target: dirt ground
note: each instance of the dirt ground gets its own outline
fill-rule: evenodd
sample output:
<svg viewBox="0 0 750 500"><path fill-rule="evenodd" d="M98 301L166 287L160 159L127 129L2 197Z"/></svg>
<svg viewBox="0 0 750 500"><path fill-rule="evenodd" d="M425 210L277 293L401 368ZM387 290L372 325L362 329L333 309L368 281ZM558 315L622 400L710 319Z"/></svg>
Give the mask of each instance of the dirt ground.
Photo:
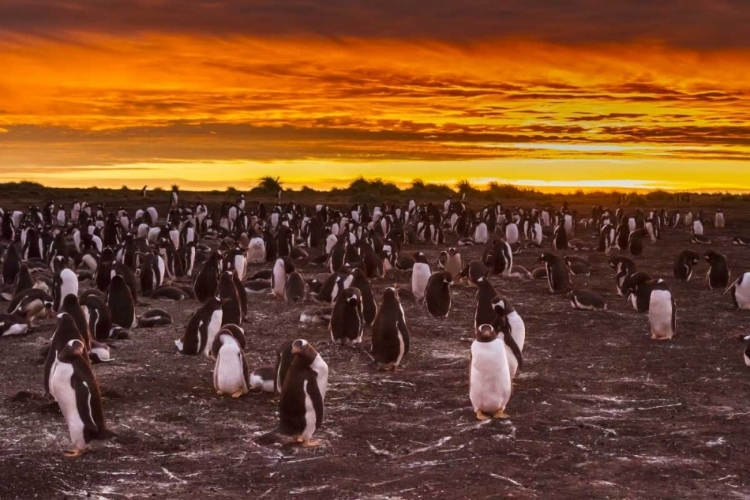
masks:
<svg viewBox="0 0 750 500"><path fill-rule="evenodd" d="M526 323L525 363L507 409L511 420L477 421L468 398L468 359L476 289L456 285L453 307L448 320L434 320L421 305L404 303L413 344L402 372L377 374L368 368L369 333L361 351L333 345L324 326L299 324L299 316L305 305L289 306L268 296L250 296L249 355L253 367L272 364L276 347L287 339L304 338L311 341L328 363L331 372L320 448L257 444L253 441L278 425L278 397L252 393L237 400L216 395L212 386L213 363L207 358L179 355L174 346L198 302L145 301L171 312L176 322L169 327L132 330L130 340L117 341L116 362L93 368L103 391L106 419L121 439L94 443L90 452L76 461L62 456L70 442L62 415L42 399L42 368L37 353L51 335L55 324L48 319L29 337L0 339L0 499L98 498L303 498L308 499L519 498L750 498L750 397L750 376L742 358L743 345L728 335L748 329L750 313L733 310L730 297L708 289L703 280L708 264L702 262L690 283L674 283L671 263L682 248L707 249L690 243L689 229L668 230L636 260L638 268L668 280L678 303L678 336L670 342L650 341L647 318L615 294L613 275L603 254L588 252L593 275L573 278L574 286L593 289L605 296L610 310L599 312L574 311L564 297L550 295L545 282L492 277L493 285L513 302ZM750 269L750 249L731 246L731 237L750 233L750 206L726 208L728 228L706 230L715 240L712 247L727 255L734 275ZM408 283L408 275L397 273L374 283L378 296L387 285ZM515 262L533 270L539 252L524 251ZM305 276L325 275L321 268L301 263L298 267ZM481 246L460 249L466 260L480 256ZM434 264L439 249L420 247ZM31 398L11 400L20 390L31 392ZM589 241L592 232L579 230L577 237Z"/></svg>

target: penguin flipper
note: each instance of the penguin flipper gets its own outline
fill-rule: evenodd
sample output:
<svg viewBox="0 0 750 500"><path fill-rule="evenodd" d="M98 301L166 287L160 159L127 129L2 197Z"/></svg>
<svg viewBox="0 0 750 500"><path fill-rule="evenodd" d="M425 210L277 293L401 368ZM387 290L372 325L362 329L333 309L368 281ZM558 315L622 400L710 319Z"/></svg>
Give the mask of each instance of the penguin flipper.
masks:
<svg viewBox="0 0 750 500"><path fill-rule="evenodd" d="M76 395L76 404L79 415L84 425L84 429L93 434L97 434L100 430L94 420L92 407L91 405L93 396L88 383L74 376L71 381Z"/></svg>

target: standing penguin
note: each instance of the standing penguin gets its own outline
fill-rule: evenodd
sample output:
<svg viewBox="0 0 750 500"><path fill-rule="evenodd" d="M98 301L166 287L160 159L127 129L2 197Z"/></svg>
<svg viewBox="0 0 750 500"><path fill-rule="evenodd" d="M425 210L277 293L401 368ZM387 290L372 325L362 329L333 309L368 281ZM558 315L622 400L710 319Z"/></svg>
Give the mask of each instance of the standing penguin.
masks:
<svg viewBox="0 0 750 500"><path fill-rule="evenodd" d="M117 274L111 279L109 290L106 301L112 317L112 322L117 325L126 329L135 328L137 325L137 319L135 305L130 289L121 275Z"/></svg>
<svg viewBox="0 0 750 500"><path fill-rule="evenodd" d="M242 321L242 310L238 293L233 277L235 271L226 271L222 273L218 288L219 296L222 302L222 325L231 324L239 325Z"/></svg>
<svg viewBox="0 0 750 500"><path fill-rule="evenodd" d="M445 271L450 272L451 276L454 280L458 279L460 275L464 268L462 257L460 253L454 247L448 248L447 255L445 265L444 267Z"/></svg>
<svg viewBox="0 0 750 500"><path fill-rule="evenodd" d="M425 303L429 313L434 317L439 318L447 318L451 308L451 288L453 281L451 272L447 271L443 271L432 274L429 279L426 287L425 296Z"/></svg>
<svg viewBox="0 0 750 500"><path fill-rule="evenodd" d="M344 288L352 287L357 288L360 292L365 326L371 326L377 313L377 306L371 284L361 269L356 268L351 271L349 276L344 281Z"/></svg>
<svg viewBox="0 0 750 500"><path fill-rule="evenodd" d="M374 361L380 370L390 370L395 371L401 364L403 357L409 352L410 336L405 320L404 312L395 288L389 287L383 291L383 299L372 327L372 353Z"/></svg>
<svg viewBox="0 0 750 500"><path fill-rule="evenodd" d="M287 275L283 295L285 302L296 302L304 300L306 295L306 283L300 274L296 271L292 271Z"/></svg>
<svg viewBox="0 0 750 500"><path fill-rule="evenodd" d="M50 393L50 376L52 368L58 356L70 341L75 340L80 341L85 350L84 339L78 330L72 317L66 313L61 313L56 316L58 318L56 327L49 344L45 361L44 372L44 387L45 393Z"/></svg>
<svg viewBox="0 0 750 500"><path fill-rule="evenodd" d="M78 457L86 451L90 442L95 439L105 439L112 435L106 428L103 412L99 387L88 360L86 350L82 342L77 339L71 339L57 356L51 369L49 386L50 392L60 407L67 424L73 448L65 454L69 457Z"/></svg>
<svg viewBox="0 0 750 500"><path fill-rule="evenodd" d="M497 296L493 300L493 308L496 315L492 325L496 332L502 332L506 345L506 351L511 377L515 378L517 372L521 367L523 362L522 357L522 352L524 347L526 330L524 321L507 298Z"/></svg>
<svg viewBox="0 0 750 500"><path fill-rule="evenodd" d="M21 267L21 258L15 244L11 243L6 252L2 270L3 274L3 280L5 284L9 284L14 283Z"/></svg>
<svg viewBox="0 0 750 500"><path fill-rule="evenodd" d="M629 234L628 243L628 249L631 254L635 256L640 256L643 252L643 238L648 235L647 231L644 229L638 229L633 231Z"/></svg>
<svg viewBox="0 0 750 500"><path fill-rule="evenodd" d="M208 356L216 334L221 329L223 316L222 303L220 297L214 297L209 299L197 310L193 314L189 321L182 339L174 341L180 354L193 355L204 353Z"/></svg>
<svg viewBox="0 0 750 500"><path fill-rule="evenodd" d="M717 209L717 211L715 215L715 227L718 228L724 228L725 226L725 218L723 213L721 209Z"/></svg>
<svg viewBox="0 0 750 500"><path fill-rule="evenodd" d="M365 324L361 291L355 287L346 288L338 295L332 311L329 326L329 331L333 341L346 346L361 343Z"/></svg>
<svg viewBox="0 0 750 500"><path fill-rule="evenodd" d="M239 340L230 329L222 329L217 334L211 347L211 354L215 361L213 376L214 387L218 395L229 394L235 399L249 392L249 371L247 358Z"/></svg>
<svg viewBox="0 0 750 500"><path fill-rule="evenodd" d="M653 286L650 298L649 315L649 322L651 330L651 338L658 340L667 340L672 338L676 332L676 308L674 298L665 280L659 279Z"/></svg>
<svg viewBox="0 0 750 500"><path fill-rule="evenodd" d="M81 307L84 308L84 313L88 318L89 329L92 339L103 341L108 339L112 331L112 318L111 313L105 302L98 296L92 294L81 298L80 303Z"/></svg>
<svg viewBox="0 0 750 500"><path fill-rule="evenodd" d="M418 252L415 256L416 260L412 269L412 290L417 300L423 300L428 281L431 275L431 271L425 255L421 252Z"/></svg>
<svg viewBox="0 0 750 500"><path fill-rule="evenodd" d="M553 236L553 246L556 251L565 250L568 248L568 235L566 230L564 226L560 225L555 230Z"/></svg>
<svg viewBox="0 0 750 500"><path fill-rule="evenodd" d="M513 265L513 252L510 245L506 240L498 239L492 243L492 271L496 274L504 276L509 276ZM485 255L487 252L485 249Z"/></svg>
<svg viewBox="0 0 750 500"><path fill-rule="evenodd" d="M750 273L744 273L725 290L725 294L731 291L733 302L736 308L742 310L750 310Z"/></svg>
<svg viewBox="0 0 750 500"><path fill-rule="evenodd" d="M640 313L645 313L649 311L651 293L653 286L651 277L648 273L642 272L636 272L628 277L624 286L627 293L627 300L630 301L636 311Z"/></svg>
<svg viewBox="0 0 750 500"><path fill-rule="evenodd" d="M279 299L284 298L284 291L286 286L287 276L292 272L294 272L294 265L292 259L288 257L284 258L278 258L274 265L271 280L271 285L273 296Z"/></svg>
<svg viewBox="0 0 750 500"><path fill-rule="evenodd" d="M544 252L540 257L540 261L544 262L547 273L548 282L551 293L565 293L570 287L570 280L567 267L564 261L556 255Z"/></svg>
<svg viewBox="0 0 750 500"><path fill-rule="evenodd" d="M506 345L503 339L499 339L491 325L483 324L476 330L476 337L471 347L470 390L470 399L478 419L483 420L491 418L508 418L504 411L512 393L512 381L506 353Z"/></svg>
<svg viewBox="0 0 750 500"><path fill-rule="evenodd" d="M494 308L494 300L498 295L490 281L486 278L479 278L477 281L476 305L474 317L474 330L478 329L483 324L491 324L496 315Z"/></svg>
<svg viewBox="0 0 750 500"><path fill-rule="evenodd" d="M58 311L59 310L64 297L69 294L78 295L79 284L77 275L70 268L61 268L55 275L53 279L52 295L53 297L53 310Z"/></svg>
<svg viewBox="0 0 750 500"><path fill-rule="evenodd" d="M678 256L674 264L673 273L676 280L681 281L690 281L693 271L693 267L699 263L700 259L700 255L694 251L688 250L683 250Z"/></svg>
<svg viewBox="0 0 750 500"><path fill-rule="evenodd" d="M610 258L609 265L615 272L615 278L617 293L620 296L624 296L626 292L625 288L625 284L630 275L636 272L636 265L631 258L620 256L614 256Z"/></svg>
<svg viewBox="0 0 750 500"><path fill-rule="evenodd" d="M195 279L193 287L195 297L202 303L215 296L220 278L222 258L221 254L217 252L213 252L201 268Z"/></svg>
<svg viewBox="0 0 750 500"><path fill-rule="evenodd" d="M313 433L323 424L324 402L327 390L329 370L328 366L312 345L305 340L299 339L292 344L293 359L285 378L280 397L280 433L293 436L295 441L306 447L318 446L318 442L312 440Z"/></svg>
<svg viewBox="0 0 750 500"><path fill-rule="evenodd" d="M704 258L708 262L710 267L706 276L706 280L710 289L719 288L726 289L729 284L730 272L726 258L727 257L712 250L710 250L705 253Z"/></svg>

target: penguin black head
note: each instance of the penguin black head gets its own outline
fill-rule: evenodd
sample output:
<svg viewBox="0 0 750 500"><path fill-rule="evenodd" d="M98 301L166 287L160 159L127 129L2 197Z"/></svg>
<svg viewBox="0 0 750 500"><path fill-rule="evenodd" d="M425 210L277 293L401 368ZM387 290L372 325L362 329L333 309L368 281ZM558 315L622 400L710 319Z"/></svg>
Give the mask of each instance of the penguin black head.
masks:
<svg viewBox="0 0 750 500"><path fill-rule="evenodd" d="M507 309L508 303L503 297L497 296L492 300L492 306L494 311L499 315L504 316L508 312Z"/></svg>
<svg viewBox="0 0 750 500"><path fill-rule="evenodd" d="M450 286L453 284L453 280L452 275L450 272L447 271L443 273L443 285L446 286Z"/></svg>
<svg viewBox="0 0 750 500"><path fill-rule="evenodd" d="M312 363L317 356L317 353L310 343L303 339L297 339L292 344L292 354L300 357L310 363Z"/></svg>
<svg viewBox="0 0 750 500"><path fill-rule="evenodd" d="M415 257L415 261L419 263L428 263L425 254L422 252L417 252L414 257Z"/></svg>
<svg viewBox="0 0 750 500"><path fill-rule="evenodd" d="M64 362L69 362L74 360L80 357L84 357L84 353L85 347L82 341L78 339L71 339L59 354L57 359Z"/></svg>
<svg viewBox="0 0 750 500"><path fill-rule="evenodd" d="M388 287L384 290L383 295L383 301L384 303L391 302L399 302L398 297L398 293L395 287Z"/></svg>
<svg viewBox="0 0 750 500"><path fill-rule="evenodd" d="M491 342L497 338L497 334L492 326L488 324L483 324L478 327L476 334L476 341L481 342Z"/></svg>
<svg viewBox="0 0 750 500"><path fill-rule="evenodd" d="M72 294L67 294L63 299L62 303L62 307L72 307L79 306L79 302L78 297L74 294L70 293Z"/></svg>
<svg viewBox="0 0 750 500"><path fill-rule="evenodd" d="M451 256L454 256L457 252L456 248L452 247L451 246L448 250L448 254Z"/></svg>

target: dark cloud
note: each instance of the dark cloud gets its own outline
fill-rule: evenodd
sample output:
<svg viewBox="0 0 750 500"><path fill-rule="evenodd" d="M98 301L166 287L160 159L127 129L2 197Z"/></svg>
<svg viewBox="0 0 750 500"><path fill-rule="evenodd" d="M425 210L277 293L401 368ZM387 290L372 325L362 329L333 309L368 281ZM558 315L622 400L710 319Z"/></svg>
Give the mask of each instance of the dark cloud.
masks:
<svg viewBox="0 0 750 500"><path fill-rule="evenodd" d="M149 32L194 33L212 36L251 35L255 36L313 34L344 42L347 37L361 37L444 40L454 42L491 38L526 37L560 43L617 42L639 39L660 40L670 44L694 47L750 47L747 29L750 24L750 3L745 0L674 0L670 1L632 0L605 1L597 0L462 0L427 0L415 1L393 0L223 0L3 0L0 4L0 31L35 34L48 37L58 36L60 30L118 33Z"/></svg>

